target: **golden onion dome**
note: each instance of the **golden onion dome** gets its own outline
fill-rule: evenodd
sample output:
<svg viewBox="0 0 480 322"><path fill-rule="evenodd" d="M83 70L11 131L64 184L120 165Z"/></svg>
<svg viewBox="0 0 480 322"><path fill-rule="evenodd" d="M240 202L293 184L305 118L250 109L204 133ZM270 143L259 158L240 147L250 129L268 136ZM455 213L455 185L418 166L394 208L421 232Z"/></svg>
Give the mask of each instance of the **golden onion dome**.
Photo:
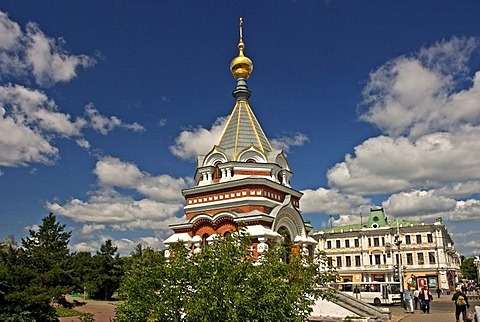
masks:
<svg viewBox="0 0 480 322"><path fill-rule="evenodd" d="M235 79L241 78L249 79L250 75L253 70L253 63L249 58L244 55L244 50L245 46L243 42L242 35L242 27L243 21L240 17L240 39L238 45L239 52L238 56L233 59L230 64L230 69Z"/></svg>

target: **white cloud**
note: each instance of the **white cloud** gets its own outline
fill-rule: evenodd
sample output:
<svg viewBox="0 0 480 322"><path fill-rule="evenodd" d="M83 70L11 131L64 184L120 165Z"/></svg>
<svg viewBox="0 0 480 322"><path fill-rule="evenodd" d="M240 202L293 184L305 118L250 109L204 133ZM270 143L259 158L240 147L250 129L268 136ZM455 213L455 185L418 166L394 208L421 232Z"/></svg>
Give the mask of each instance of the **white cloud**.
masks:
<svg viewBox="0 0 480 322"><path fill-rule="evenodd" d="M95 64L95 59L86 55L69 55L62 47L63 39L56 40L46 36L35 23L28 23L26 29L26 46L25 50L27 63L31 66L33 74L38 84L42 86L50 86L59 82L67 82L76 77L78 67L89 67Z"/></svg>
<svg viewBox="0 0 480 322"><path fill-rule="evenodd" d="M449 212L455 210L457 202L453 199L436 195L434 191L415 190L410 192L405 192L397 194L391 195L383 204L384 209L396 217L403 217L407 216L415 218L425 216L434 216L440 213Z"/></svg>
<svg viewBox="0 0 480 322"><path fill-rule="evenodd" d="M93 253L100 249L100 245L102 244L95 240L90 240L88 241L87 241L76 243L71 244L70 247L71 251L76 252L88 252Z"/></svg>
<svg viewBox="0 0 480 322"><path fill-rule="evenodd" d="M89 141L85 140L87 139L82 138L81 139L77 139L75 142L81 147L86 150L89 150L90 149L90 145Z"/></svg>
<svg viewBox="0 0 480 322"><path fill-rule="evenodd" d="M273 148L280 150L284 150L285 152L289 152L291 146L302 146L306 143L310 141L309 140L308 136L302 133L296 133L291 136L287 135L284 135L271 140L271 144Z"/></svg>
<svg viewBox="0 0 480 322"><path fill-rule="evenodd" d="M435 190L436 194L449 197L456 198L460 198L469 197L480 192L480 180L469 180L465 182L459 182L443 186Z"/></svg>
<svg viewBox="0 0 480 322"><path fill-rule="evenodd" d="M23 228L27 231L31 231L29 230L36 232L38 232L40 228L40 226L35 224L34 225L26 226Z"/></svg>
<svg viewBox="0 0 480 322"><path fill-rule="evenodd" d="M227 122L227 117L220 117L215 121L210 130L200 127L193 129L189 129L183 130L177 138L175 138L175 144L169 147L172 154L184 160L197 158L195 156L207 154L217 142Z"/></svg>
<svg viewBox="0 0 480 322"><path fill-rule="evenodd" d="M122 161L117 158L105 157L98 160L93 173L97 175L100 188L92 193L86 201L74 198L64 203L56 202L46 202L46 208L55 213L72 219L77 222L87 223L86 231L90 230L96 227L108 227L116 231L137 230L147 230L152 229L170 231L169 224L181 221L177 218L184 206L184 199L181 192L188 184L192 184L192 178L173 178L167 175L153 176L140 170L135 164ZM121 194L115 188L130 189L141 196L136 199L131 196Z"/></svg>
<svg viewBox="0 0 480 322"><path fill-rule="evenodd" d="M18 24L10 20L6 14L0 11L0 50L13 50L18 44L20 38L22 34L20 27Z"/></svg>
<svg viewBox="0 0 480 322"><path fill-rule="evenodd" d="M392 195L382 204L388 213L396 217L407 218L416 221L432 221L439 216L444 220L457 222L462 221L476 221L480 220L480 200L475 199L459 200L437 194L435 190L426 191L424 190L414 190L409 192L404 192Z"/></svg>
<svg viewBox="0 0 480 322"><path fill-rule="evenodd" d="M369 204L370 200L360 196L344 194L334 189L319 188L316 190L311 190L309 189L301 191L304 194L301 199L301 208L303 213L315 213L338 214L350 213L351 212L358 207L362 205Z"/></svg>
<svg viewBox="0 0 480 322"><path fill-rule="evenodd" d="M61 112L55 102L43 92L37 89L31 89L19 84L2 84L0 88L0 166L26 166L33 163L52 164L59 158L59 151L52 143L53 139L59 137L66 138L77 137L76 143L85 149L91 148L89 142L83 138L82 129L88 126L104 134L116 127L120 127L135 131L143 131L144 127L137 123L129 124L123 122L115 116L108 117L102 116L92 105L86 108L86 116L91 118L75 117ZM60 38L56 40L45 35L35 23L28 23L24 33L17 23L9 19L5 13L0 12L0 79L6 78L10 81L24 82L32 85L32 77L39 86L51 86L59 82L67 82L76 77L78 69L89 67L95 64L95 59L86 55L73 55L66 52L63 47L64 40Z"/></svg>
<svg viewBox="0 0 480 322"><path fill-rule="evenodd" d="M27 126L35 128L43 132L52 132L64 136L76 136L80 135L80 130L85 124L84 119L79 119L72 121L70 115L58 112L58 108L53 100L49 99L43 92L34 89L30 89L20 85L8 85L4 86L0 86L0 105L5 108L10 108L8 115L20 126Z"/></svg>
<svg viewBox="0 0 480 322"><path fill-rule="evenodd" d="M26 64L19 56L17 52L21 45L22 33L19 25L9 19L6 13L0 12L0 79L7 76L18 75L24 75L26 72Z"/></svg>
<svg viewBox="0 0 480 322"><path fill-rule="evenodd" d="M181 178L177 179L167 175L152 176L140 170L135 164L119 160L121 159L110 157L104 157L98 161L93 172L97 175L100 183L106 186L134 189L143 195L153 200L161 202L183 202L183 198L181 190L192 184L192 179L185 179Z"/></svg>
<svg viewBox="0 0 480 322"><path fill-rule="evenodd" d="M115 238L107 234L101 234L94 239L84 242L80 242L72 244L70 248L74 251L79 252L87 252L94 253L99 250L102 243L109 239L112 241L112 245L117 248L118 253L122 256L126 256L130 255L137 245L140 244L144 247L150 247L156 249L158 249L163 246L163 241L161 238L154 236L147 236L135 238L124 238L126 237Z"/></svg>
<svg viewBox="0 0 480 322"><path fill-rule="evenodd" d="M117 127L124 128L137 132L145 131L144 127L137 123L129 124L125 123L115 116L107 117L100 114L93 104L88 104L85 108L85 113L86 117L89 121L89 126L96 131L100 133L105 135L112 130Z"/></svg>
<svg viewBox="0 0 480 322"><path fill-rule="evenodd" d="M184 206L180 203L176 204L162 203L147 199L135 200L129 196L123 196L112 190L107 189L98 191L86 201L77 199L73 199L64 204L47 202L45 207L50 211L78 222L93 224L109 225L117 230L152 229L165 230L169 230L168 225L179 220L176 215Z"/></svg>
<svg viewBox="0 0 480 322"><path fill-rule="evenodd" d="M25 33L23 32L18 24L8 18L5 13L0 12L0 69L4 75L23 77L27 75L31 75L39 86L51 86L59 82L67 82L76 77L78 69L93 66L96 62L93 57L86 55L74 55L70 54L63 48L64 40L60 38L56 40L45 35L35 23L31 22L27 24Z"/></svg>
<svg viewBox="0 0 480 322"><path fill-rule="evenodd" d="M472 52L479 45L475 38L453 38L449 41L444 41L423 49L416 55L409 57L404 56L394 59L370 74L370 78L363 92L365 105L368 109L360 115L361 119L373 123L388 134L393 136L406 135L416 138L422 135L439 131L447 131L466 123L477 125L480 120L480 74L476 73L469 87L459 90L457 84L468 81L465 76L468 69L466 64Z"/></svg>
<svg viewBox="0 0 480 322"><path fill-rule="evenodd" d="M35 163L52 164L58 157L58 149L50 144L40 133L16 122L14 118L7 116L4 108L0 106L0 166L13 166L26 165L30 163Z"/></svg>
<svg viewBox="0 0 480 322"><path fill-rule="evenodd" d="M355 148L355 156L347 155L344 162L339 163L329 170L327 174L329 185L340 190L355 194L390 193L422 187L427 188L437 188L441 186L480 179L480 160L477 154L480 149L480 127L463 126L455 132L435 133L423 136L414 141L403 137L393 138L382 136L369 139Z"/></svg>
<svg viewBox="0 0 480 322"><path fill-rule="evenodd" d="M131 163L124 162L117 158L111 157L105 157L97 161L94 171L93 169L94 175L97 175L99 182L104 185L110 186L114 186L126 188L130 188L135 186L139 184L141 180L145 177L145 174L140 171L137 166Z"/></svg>
<svg viewBox="0 0 480 322"><path fill-rule="evenodd" d="M86 224L88 225L83 225L80 232L81 234L90 235L94 232L100 231L105 229L105 225L99 224Z"/></svg>

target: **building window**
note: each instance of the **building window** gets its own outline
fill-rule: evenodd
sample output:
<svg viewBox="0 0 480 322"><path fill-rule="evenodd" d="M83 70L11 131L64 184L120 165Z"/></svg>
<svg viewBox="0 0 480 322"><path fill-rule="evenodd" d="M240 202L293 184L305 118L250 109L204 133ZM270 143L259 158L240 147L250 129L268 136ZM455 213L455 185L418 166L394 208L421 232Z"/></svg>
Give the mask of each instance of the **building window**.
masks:
<svg viewBox="0 0 480 322"><path fill-rule="evenodd" d="M369 236L368 241L368 246L371 247L372 243L371 244L371 239Z"/></svg>
<svg viewBox="0 0 480 322"><path fill-rule="evenodd" d="M357 239L354 239L354 245L355 247L359 247L359 239L355 238Z"/></svg>
<svg viewBox="0 0 480 322"><path fill-rule="evenodd" d="M350 256L346 256L346 267L351 267L351 257Z"/></svg>
<svg viewBox="0 0 480 322"><path fill-rule="evenodd" d="M434 252L430 252L428 253L429 257L429 263L431 264L435 264L436 262L435 258L435 254Z"/></svg>
<svg viewBox="0 0 480 322"><path fill-rule="evenodd" d="M330 240L328 240L327 243L327 249L331 249L332 248L332 244Z"/></svg>
<svg viewBox="0 0 480 322"><path fill-rule="evenodd" d="M215 180L219 180L221 177L222 173L220 167L219 169L219 165L222 163L218 161L214 164L215 170L214 168L213 179Z"/></svg>
<svg viewBox="0 0 480 322"><path fill-rule="evenodd" d="M431 234L427 234L427 242L429 243L433 243L433 235Z"/></svg>
<svg viewBox="0 0 480 322"><path fill-rule="evenodd" d="M379 242L379 238L374 238L374 247L379 247L380 246Z"/></svg>
<svg viewBox="0 0 480 322"><path fill-rule="evenodd" d="M408 253L406 254L407 260L407 264L409 265L413 265L413 255L412 253Z"/></svg>
<svg viewBox="0 0 480 322"><path fill-rule="evenodd" d="M373 265L373 256L371 255L369 255L370 263L370 265Z"/></svg>
<svg viewBox="0 0 480 322"><path fill-rule="evenodd" d="M340 240L336 240L336 248L341 248Z"/></svg>
<svg viewBox="0 0 480 322"><path fill-rule="evenodd" d="M411 239L410 235L405 235L405 243L408 244L406 245L411 244Z"/></svg>
<svg viewBox="0 0 480 322"><path fill-rule="evenodd" d="M416 235L416 242L417 244L421 244L422 242L422 236L420 235Z"/></svg>
<svg viewBox="0 0 480 322"><path fill-rule="evenodd" d="M380 265L381 263L381 256L379 255L375 255L375 263L376 265Z"/></svg>
<svg viewBox="0 0 480 322"><path fill-rule="evenodd" d="M336 259L337 267L342 267L342 261L341 256L337 256Z"/></svg>
<svg viewBox="0 0 480 322"><path fill-rule="evenodd" d="M386 245L385 244L385 237L382 237L382 246Z"/></svg>
<svg viewBox="0 0 480 322"><path fill-rule="evenodd" d="M347 239L345 241L345 248L350 248L350 241L351 240Z"/></svg>
<svg viewBox="0 0 480 322"><path fill-rule="evenodd" d="M425 264L424 263L424 254L422 253L417 253L418 264L421 265Z"/></svg>
<svg viewBox="0 0 480 322"><path fill-rule="evenodd" d="M333 267L333 259L331 257L327 257L327 263L329 267Z"/></svg>
<svg viewBox="0 0 480 322"><path fill-rule="evenodd" d="M386 258L386 254L383 254L383 263L385 264L387 262Z"/></svg>
<svg viewBox="0 0 480 322"><path fill-rule="evenodd" d="M355 265L356 267L360 267L361 266L361 262L360 257L361 256L357 255L355 257Z"/></svg>

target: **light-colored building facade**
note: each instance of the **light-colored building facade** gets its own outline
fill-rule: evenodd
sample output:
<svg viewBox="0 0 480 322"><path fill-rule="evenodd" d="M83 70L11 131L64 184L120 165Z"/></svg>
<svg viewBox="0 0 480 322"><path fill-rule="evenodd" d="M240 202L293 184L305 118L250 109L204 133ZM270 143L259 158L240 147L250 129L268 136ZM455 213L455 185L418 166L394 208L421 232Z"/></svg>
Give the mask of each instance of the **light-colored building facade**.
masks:
<svg viewBox="0 0 480 322"><path fill-rule="evenodd" d="M368 220L364 223L330 228L314 233L313 237L318 241L317 249L326 253L331 265L337 268L340 277L343 282L360 282L383 281L388 282L403 281L405 287L409 286L448 289L452 289L455 284L457 275L460 269L461 260L453 245L453 241L441 219L437 218L434 223L416 223L404 220L389 222L382 208L371 209Z"/></svg>

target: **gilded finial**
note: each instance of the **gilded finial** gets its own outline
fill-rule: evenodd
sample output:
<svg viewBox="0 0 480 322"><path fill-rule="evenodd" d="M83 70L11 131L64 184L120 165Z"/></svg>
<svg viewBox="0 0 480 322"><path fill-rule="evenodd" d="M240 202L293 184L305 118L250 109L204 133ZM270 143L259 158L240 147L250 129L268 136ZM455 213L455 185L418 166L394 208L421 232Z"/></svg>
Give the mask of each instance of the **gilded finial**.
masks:
<svg viewBox="0 0 480 322"><path fill-rule="evenodd" d="M240 17L239 22L239 27L240 41L242 41L243 37L243 31L242 29L243 21L242 17Z"/></svg>
<svg viewBox="0 0 480 322"><path fill-rule="evenodd" d="M239 25L239 33L240 37L238 45L239 53L237 57L232 60L230 67L232 73L235 79L242 78L248 79L253 69L253 63L248 57L244 56L244 50L245 46L243 42L243 20L240 16Z"/></svg>

